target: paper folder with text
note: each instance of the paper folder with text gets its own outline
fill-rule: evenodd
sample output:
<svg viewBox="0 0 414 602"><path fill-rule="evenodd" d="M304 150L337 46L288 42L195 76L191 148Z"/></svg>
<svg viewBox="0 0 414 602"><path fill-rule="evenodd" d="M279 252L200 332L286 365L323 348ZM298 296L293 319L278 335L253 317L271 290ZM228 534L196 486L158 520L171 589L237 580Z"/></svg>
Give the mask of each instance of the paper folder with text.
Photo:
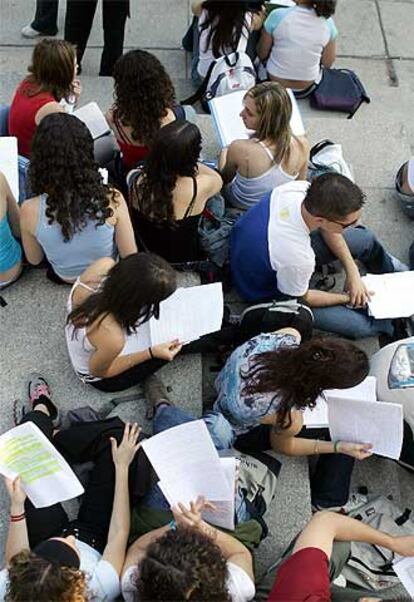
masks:
<svg viewBox="0 0 414 602"><path fill-rule="evenodd" d="M243 100L247 90L242 90L212 99L209 104L213 121L221 146L226 147L233 141L237 139L247 139L253 135L252 131L246 128L240 115L243 108ZM301 136L305 134L305 130L304 126L297 102L292 92L288 90L292 103L291 130L297 136Z"/></svg>

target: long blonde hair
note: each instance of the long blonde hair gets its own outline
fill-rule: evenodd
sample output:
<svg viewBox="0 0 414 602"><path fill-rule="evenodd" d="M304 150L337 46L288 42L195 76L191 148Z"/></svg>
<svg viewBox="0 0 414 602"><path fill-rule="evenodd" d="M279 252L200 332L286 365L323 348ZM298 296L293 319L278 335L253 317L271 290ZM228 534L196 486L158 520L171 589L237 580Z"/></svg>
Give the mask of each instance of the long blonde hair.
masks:
<svg viewBox="0 0 414 602"><path fill-rule="evenodd" d="M276 82L262 82L250 89L245 96L253 99L255 103L258 116L258 123L256 129L256 136L259 141L267 140L276 146L276 152L274 158L276 163L280 163L284 157L289 157L291 141L293 135L291 130L290 123L292 112L292 102L285 88L280 84Z"/></svg>

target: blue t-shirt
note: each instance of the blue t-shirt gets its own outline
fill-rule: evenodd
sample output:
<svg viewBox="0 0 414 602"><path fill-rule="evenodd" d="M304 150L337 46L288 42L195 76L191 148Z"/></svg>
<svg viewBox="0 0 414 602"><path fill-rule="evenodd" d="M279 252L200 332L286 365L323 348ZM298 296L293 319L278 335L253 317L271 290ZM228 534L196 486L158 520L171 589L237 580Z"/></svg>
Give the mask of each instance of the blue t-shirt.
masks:
<svg viewBox="0 0 414 602"><path fill-rule="evenodd" d="M244 434L260 424L263 417L276 413L278 409L279 403L277 392L259 393L251 395L244 395L243 390L246 381L243 377L252 365L251 360L259 354L273 351L285 346L297 346L300 341L296 336L289 334L259 334L234 350L216 379L215 385L218 396L213 409L223 414L230 423L237 435Z"/></svg>

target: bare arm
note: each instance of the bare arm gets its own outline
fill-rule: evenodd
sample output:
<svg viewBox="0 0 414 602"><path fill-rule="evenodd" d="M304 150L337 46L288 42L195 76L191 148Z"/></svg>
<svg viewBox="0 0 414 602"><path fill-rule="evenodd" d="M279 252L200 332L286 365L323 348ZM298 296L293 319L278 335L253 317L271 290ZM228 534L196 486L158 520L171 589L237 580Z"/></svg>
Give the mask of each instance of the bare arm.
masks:
<svg viewBox="0 0 414 602"><path fill-rule="evenodd" d="M240 145L240 141L234 141L227 148L223 149L220 155L219 160L219 168L221 172L223 180L225 184L233 180L237 172L239 166L240 160L240 154L241 150Z"/></svg>
<svg viewBox="0 0 414 602"><path fill-rule="evenodd" d="M197 17L201 16L203 0L195 0L197 1L193 1L192 6L191 6L193 14Z"/></svg>
<svg viewBox="0 0 414 602"><path fill-rule="evenodd" d="M333 293L324 291L309 289L305 294L302 299L307 302L310 307L326 307L338 305L346 304L350 302L350 298L348 294L344 293Z"/></svg>
<svg viewBox="0 0 414 602"><path fill-rule="evenodd" d="M108 561L120 575L124 562L126 549L130 526L130 506L129 499L128 478L129 466L141 444L137 443L140 432L137 424L131 426L126 424L122 441L118 448L115 439L111 438L112 454L115 467L115 485L113 506L108 535L107 543L103 553L102 559Z"/></svg>
<svg viewBox="0 0 414 602"><path fill-rule="evenodd" d="M127 205L125 200L122 194L117 191L116 200L117 204L115 210L116 214L115 235L115 241L121 258L127 257L129 255L137 252L137 246L135 240L134 233Z"/></svg>
<svg viewBox="0 0 414 602"><path fill-rule="evenodd" d="M41 263L44 257L43 249L37 240L34 234L35 224L37 219L37 215L38 207L37 209L36 199L31 199L24 202L20 210L20 216L21 220L20 223L22 242L27 260L33 265L37 265Z"/></svg>
<svg viewBox="0 0 414 602"><path fill-rule="evenodd" d="M323 66L327 68L331 68L335 61L336 57L336 40L331 40L325 47L322 53L321 62Z"/></svg>
<svg viewBox="0 0 414 602"><path fill-rule="evenodd" d="M333 541L357 541L364 542L386 548L394 552L404 556L410 556L414 555L414 536L394 537L371 527L360 521L338 513L328 512L321 512L314 515L297 540L293 550L293 553L305 548L314 547L321 549L330 559Z"/></svg>
<svg viewBox="0 0 414 602"><path fill-rule="evenodd" d="M42 106L37 112L35 116L35 121L36 125L39 125L43 118L50 114L59 113L65 113L64 109L58 102L52 101Z"/></svg>
<svg viewBox="0 0 414 602"><path fill-rule="evenodd" d="M272 431L270 437L272 450L290 456L302 456L335 453L335 449L334 442L328 441L324 441L313 439L306 439L298 437L292 437L281 436L278 432ZM370 451L373 445L366 443L353 443L341 441L336 444L337 453L342 453L361 460L368 457L373 453Z"/></svg>
<svg viewBox="0 0 414 602"><path fill-rule="evenodd" d="M7 208L7 214L9 222L13 235L17 238L21 238L20 223L20 209L12 192L5 176L0 172L0 178L1 194L6 198Z"/></svg>
<svg viewBox="0 0 414 602"><path fill-rule="evenodd" d="M273 42L273 38L263 27L260 39L257 45L256 51L258 56L262 62L265 62L269 56L272 48Z"/></svg>
<svg viewBox="0 0 414 602"><path fill-rule="evenodd" d="M17 554L24 550L30 549L26 519L15 522L10 521L9 529L6 542L5 555L6 564L9 565L11 559ZM14 481L5 477L5 483L10 499L10 516L18 516L24 514L25 510L24 504L26 496L21 486L20 478L18 476Z"/></svg>

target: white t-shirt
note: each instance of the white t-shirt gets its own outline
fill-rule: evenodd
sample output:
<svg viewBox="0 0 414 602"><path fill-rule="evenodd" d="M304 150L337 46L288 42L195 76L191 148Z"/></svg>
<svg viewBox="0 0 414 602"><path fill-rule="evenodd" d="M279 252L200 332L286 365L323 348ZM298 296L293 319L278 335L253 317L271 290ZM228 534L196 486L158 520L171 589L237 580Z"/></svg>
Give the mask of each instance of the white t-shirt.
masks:
<svg viewBox="0 0 414 602"><path fill-rule="evenodd" d="M337 31L332 18L326 19L318 16L313 8L301 6L297 6L289 8L280 8L271 12L264 25L265 29L273 38L272 49L266 67L269 74L284 79L319 82L321 75L320 65L322 53L326 45L337 37Z"/></svg>
<svg viewBox="0 0 414 602"><path fill-rule="evenodd" d="M80 569L85 573L86 578L89 602L107 602L116 599L120 594L120 580L118 574L110 563L102 559L102 555L90 546L82 541L76 540L76 545L80 553ZM0 601L4 600L6 594L6 590L8 579L8 572L6 568L0 571Z"/></svg>
<svg viewBox="0 0 414 602"><path fill-rule="evenodd" d="M277 287L281 293L294 297L304 296L308 289L310 280L315 268L315 255L311 245L310 232L302 217L301 210L302 204L309 186L309 182L297 180L275 188L271 196L268 229L268 247L270 263L273 269L277 274Z"/></svg>
<svg viewBox="0 0 414 602"><path fill-rule="evenodd" d="M199 61L197 67L197 71L201 77L205 77L212 62L216 60L213 54L211 40L209 45L206 49L207 42L211 28L211 26L204 28L202 27L208 16L208 11L203 9L200 16L198 26L200 34L199 45ZM243 27L237 50L240 52L245 52L246 50L252 23L253 13L247 11L245 18L246 26ZM228 47L221 49L223 55L233 52L232 47Z"/></svg>
<svg viewBox="0 0 414 602"><path fill-rule="evenodd" d="M255 584L246 572L242 568L228 561L227 566L228 573L227 582L227 588L233 602L248 602L254 598L255 594ZM134 602L136 593L135 583L138 569L135 567L129 567L123 576L121 585L123 598L127 602Z"/></svg>

